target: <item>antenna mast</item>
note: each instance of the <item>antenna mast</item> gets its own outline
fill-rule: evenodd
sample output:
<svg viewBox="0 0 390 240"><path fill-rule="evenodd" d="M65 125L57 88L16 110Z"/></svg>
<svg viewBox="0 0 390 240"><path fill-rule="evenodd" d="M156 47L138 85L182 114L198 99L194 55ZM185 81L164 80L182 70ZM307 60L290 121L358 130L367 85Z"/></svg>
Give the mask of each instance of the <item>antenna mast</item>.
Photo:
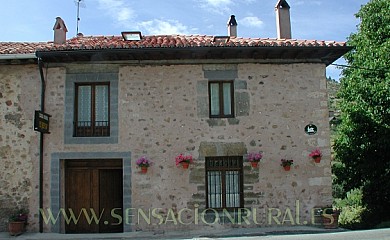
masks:
<svg viewBox="0 0 390 240"><path fill-rule="evenodd" d="M84 1L86 0L74 0L74 2L77 7L77 19L76 19L77 21L76 36L79 34L79 29L80 13L80 7L85 8L86 6Z"/></svg>

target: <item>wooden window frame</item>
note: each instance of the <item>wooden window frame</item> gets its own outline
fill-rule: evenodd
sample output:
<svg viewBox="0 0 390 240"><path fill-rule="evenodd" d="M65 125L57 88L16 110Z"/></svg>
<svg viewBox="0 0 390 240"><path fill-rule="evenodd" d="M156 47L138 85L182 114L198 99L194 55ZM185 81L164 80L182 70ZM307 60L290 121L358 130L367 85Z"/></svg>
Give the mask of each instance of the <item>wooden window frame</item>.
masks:
<svg viewBox="0 0 390 240"><path fill-rule="evenodd" d="M226 80L222 81L209 81L208 83L209 103L209 117L212 118L233 118L234 116L234 81L232 80ZM217 115L212 115L211 108L211 84L218 84L219 86L219 114ZM224 115L224 109L223 90L223 84L225 83L229 83L230 85L231 107L230 105L231 114Z"/></svg>
<svg viewBox="0 0 390 240"><path fill-rule="evenodd" d="M243 179L243 156L217 156L215 157L205 157L205 178L206 200L206 209L211 208L218 211L225 209L229 211L234 211L240 208L244 208L244 199L243 186L244 188ZM217 171L221 172L222 192L222 204L221 208L216 208L209 205L209 195L208 172L210 171ZM226 190L226 171L239 171L239 181L238 185L239 189L239 206L233 207L227 207L226 196L227 195ZM210 166L210 161L221 161L223 162L222 166ZM237 161L237 166L229 166L228 161Z"/></svg>
<svg viewBox="0 0 390 240"><path fill-rule="evenodd" d="M73 136L76 137L106 137L110 136L110 82L94 82L92 83L75 83L75 87L74 120L73 129L74 127ZM90 126L83 127L78 125L78 101L79 87L81 86L91 86L91 121ZM103 86L101 85L109 87L107 92L108 94L108 126L97 126L95 118L96 104L95 100L96 86Z"/></svg>

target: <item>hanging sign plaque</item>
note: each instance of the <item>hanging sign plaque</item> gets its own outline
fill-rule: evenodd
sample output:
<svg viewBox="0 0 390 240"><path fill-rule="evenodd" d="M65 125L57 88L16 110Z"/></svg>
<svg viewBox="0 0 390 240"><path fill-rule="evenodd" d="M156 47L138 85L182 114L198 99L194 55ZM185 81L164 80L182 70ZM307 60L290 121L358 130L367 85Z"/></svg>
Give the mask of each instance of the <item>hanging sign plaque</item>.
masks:
<svg viewBox="0 0 390 240"><path fill-rule="evenodd" d="M52 117L48 114L44 113L40 111L35 111L34 124L34 130L43 133L49 133L49 118Z"/></svg>

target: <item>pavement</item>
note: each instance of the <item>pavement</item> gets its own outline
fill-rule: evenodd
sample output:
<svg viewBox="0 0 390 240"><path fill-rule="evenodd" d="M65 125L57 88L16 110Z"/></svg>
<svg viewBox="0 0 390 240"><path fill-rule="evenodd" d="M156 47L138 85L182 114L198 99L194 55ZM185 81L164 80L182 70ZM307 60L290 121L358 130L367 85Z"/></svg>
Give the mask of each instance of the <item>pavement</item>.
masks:
<svg viewBox="0 0 390 240"><path fill-rule="evenodd" d="M35 233L27 232L17 236L10 236L8 232L0 232L0 240L16 239L25 240L49 240L56 239L65 240L88 239L92 240L107 239L123 240L130 239L203 239L224 238L247 237L277 235L292 235L303 234L330 233L348 231L340 228L336 229L327 229L311 226L282 226L284 227L240 228L210 229L204 230L190 230L164 231L160 230L156 231L140 231L121 233L97 234L70 234L48 233Z"/></svg>

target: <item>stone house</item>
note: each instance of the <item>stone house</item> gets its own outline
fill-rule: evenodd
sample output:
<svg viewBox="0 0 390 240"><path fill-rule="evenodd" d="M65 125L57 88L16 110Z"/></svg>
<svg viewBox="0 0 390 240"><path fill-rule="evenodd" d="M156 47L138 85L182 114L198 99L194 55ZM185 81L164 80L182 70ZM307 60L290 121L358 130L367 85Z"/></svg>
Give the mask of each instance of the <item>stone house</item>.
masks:
<svg viewBox="0 0 390 240"><path fill-rule="evenodd" d="M278 32L278 39L237 37L237 24L233 15L228 23L228 36L178 35L144 36L139 32L123 32L121 36L82 36L66 39L67 28L61 18L57 18L54 28L54 42L36 43L0 43L0 143L0 231L6 228L7 215L17 207L29 208L29 231L73 233L84 232L115 232L184 229L313 224L313 208L332 204L329 129L325 67L351 49L343 42L298 40L290 38L289 7L286 1L279 1L276 7ZM35 109L50 114L49 134L33 131ZM181 153L191 155L194 159L188 170L176 165L175 158ZM253 152L262 152L263 157L258 167L251 167L246 157ZM154 163L143 174L135 161L144 155ZM307 156L316 147L323 152L321 163L315 163ZM291 171L285 171L280 165L282 159L294 159ZM307 126L316 126L316 132L305 131Z"/></svg>

